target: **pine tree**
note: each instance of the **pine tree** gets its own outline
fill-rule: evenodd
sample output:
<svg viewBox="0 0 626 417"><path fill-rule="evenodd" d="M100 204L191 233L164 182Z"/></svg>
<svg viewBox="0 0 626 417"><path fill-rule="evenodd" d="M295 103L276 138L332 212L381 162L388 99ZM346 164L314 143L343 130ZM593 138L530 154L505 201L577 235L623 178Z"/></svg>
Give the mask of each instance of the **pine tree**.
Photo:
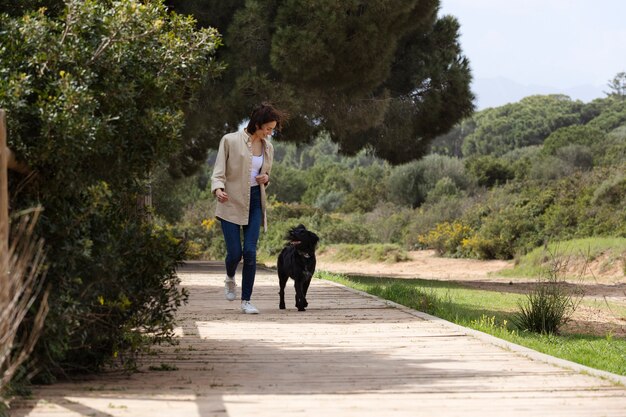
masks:
<svg viewBox="0 0 626 417"><path fill-rule="evenodd" d="M177 173L190 173L205 157L207 149L216 147L223 133L237 129L254 105L263 100L268 100L290 111L291 120L278 139L296 142L308 142L321 130L327 131L342 153L353 154L368 146L379 156L395 164L403 163L423 156L433 138L445 133L473 110L469 62L462 54L459 42L459 22L452 16L438 16L439 0L390 0L371 2L352 0L260 0L167 0L168 6L179 13L193 14L202 26L214 26L224 37L224 44L217 53L228 67L222 78L208 82L202 100L188 109L186 149L172 161Z"/></svg>

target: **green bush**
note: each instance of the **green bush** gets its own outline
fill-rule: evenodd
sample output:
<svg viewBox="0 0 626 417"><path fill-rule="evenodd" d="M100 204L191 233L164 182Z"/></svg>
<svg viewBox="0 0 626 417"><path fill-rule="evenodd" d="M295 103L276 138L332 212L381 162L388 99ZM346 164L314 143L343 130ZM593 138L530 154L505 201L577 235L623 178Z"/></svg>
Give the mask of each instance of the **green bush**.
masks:
<svg viewBox="0 0 626 417"><path fill-rule="evenodd" d="M72 370L93 371L106 364L120 361L131 368L136 354L150 342L171 340L173 315L177 306L184 301L185 293L177 287L174 269L184 255L184 243L149 220L154 213L137 204L144 199L151 175L183 147L184 109L195 102L197 90L220 69L212 58L220 39L213 29L196 30L194 20L171 13L160 3L123 0L115 2L67 2L64 10L49 14L43 9L15 18L0 14L0 101L8 116L8 140L17 157L38 173L29 182L13 175L11 183L12 208L18 210L38 204L45 208L37 231L46 241L48 256L47 281L51 284L50 308L43 335L33 355L43 381Z"/></svg>
<svg viewBox="0 0 626 417"><path fill-rule="evenodd" d="M502 185L515 177L515 173L507 162L502 159L494 157L490 155L478 156L467 159L465 163L467 172L475 179L478 185L490 188L497 185Z"/></svg>
<svg viewBox="0 0 626 417"><path fill-rule="evenodd" d="M271 179L271 183L267 189L268 196L274 198L278 201L289 203L295 203L300 202L307 188L306 178L305 177L304 172L280 163L276 163L272 168Z"/></svg>
<svg viewBox="0 0 626 417"><path fill-rule="evenodd" d="M621 173L603 181L594 192L591 202L592 205L597 205L603 203L617 206L622 208L626 206L626 174Z"/></svg>
<svg viewBox="0 0 626 417"><path fill-rule="evenodd" d="M413 208L420 206L425 200L427 194L427 190L424 183L424 170L422 166L416 162L402 165L393 168L388 179L387 189L389 201L401 206L405 206Z"/></svg>
<svg viewBox="0 0 626 417"><path fill-rule="evenodd" d="M519 309L512 317L512 322L520 329L542 334L558 334L561 327L568 322L581 300L583 294L581 289L569 290L563 278L568 266L568 258L563 258L557 253L548 253L551 259L551 264L537 284L518 305Z"/></svg>
<svg viewBox="0 0 626 417"><path fill-rule="evenodd" d="M575 125L563 127L553 132L547 137L543 143L543 152L549 155L555 155L558 149L571 145L583 145L589 147L597 144L601 144L605 138L606 133L599 129L588 126Z"/></svg>
<svg viewBox="0 0 626 417"><path fill-rule="evenodd" d="M413 209L404 208L400 208L390 203L381 203L375 207L377 208L364 215L364 221L369 227L373 238L376 242L385 243L392 243L403 244L407 228L414 214Z"/></svg>
<svg viewBox="0 0 626 417"><path fill-rule="evenodd" d="M454 196L445 196L434 202L427 202L418 209L414 210L408 221L403 237L405 246L409 248L424 248L423 244L419 240L419 236L427 233L436 227L439 223L451 222L460 218L470 207L474 205L474 199L461 195L456 195Z"/></svg>

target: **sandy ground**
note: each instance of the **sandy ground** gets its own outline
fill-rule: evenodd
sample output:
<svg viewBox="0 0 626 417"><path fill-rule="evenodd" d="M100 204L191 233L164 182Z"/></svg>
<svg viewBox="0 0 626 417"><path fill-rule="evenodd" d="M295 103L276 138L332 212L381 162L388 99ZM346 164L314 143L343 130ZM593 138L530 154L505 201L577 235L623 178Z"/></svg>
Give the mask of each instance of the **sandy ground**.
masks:
<svg viewBox="0 0 626 417"><path fill-rule="evenodd" d="M434 251L409 251L409 261L394 263L378 263L363 261L349 262L351 263L332 261L328 255L322 254L318 257L318 269L335 273L400 278L417 278L454 281L466 286L483 290L503 292L525 293L535 285L537 280L502 277L498 272L507 269L513 268L513 261L486 261L467 259L455 259L438 257ZM569 332L584 333L602 336L609 334L619 337L626 337L626 277L618 267L610 270L594 271L593 278L584 281L568 284L573 287L580 284L586 300L593 301L595 305L579 305L571 321L564 330ZM615 305L624 307L617 309L610 307Z"/></svg>

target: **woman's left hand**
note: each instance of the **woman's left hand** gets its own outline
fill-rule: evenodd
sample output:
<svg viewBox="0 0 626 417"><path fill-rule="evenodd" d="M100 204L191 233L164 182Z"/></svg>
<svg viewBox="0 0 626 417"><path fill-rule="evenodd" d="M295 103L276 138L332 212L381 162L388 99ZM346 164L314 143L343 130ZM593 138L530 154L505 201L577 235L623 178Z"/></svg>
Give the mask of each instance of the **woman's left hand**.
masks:
<svg viewBox="0 0 626 417"><path fill-rule="evenodd" d="M255 177L258 184L267 184L269 181L269 175L267 174L262 174Z"/></svg>

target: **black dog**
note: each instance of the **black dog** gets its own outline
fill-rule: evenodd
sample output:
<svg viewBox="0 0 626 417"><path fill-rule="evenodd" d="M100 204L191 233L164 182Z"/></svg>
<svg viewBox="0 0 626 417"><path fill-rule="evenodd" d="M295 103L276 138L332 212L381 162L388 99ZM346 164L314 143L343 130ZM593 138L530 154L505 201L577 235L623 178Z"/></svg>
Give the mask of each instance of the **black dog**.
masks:
<svg viewBox="0 0 626 417"><path fill-rule="evenodd" d="M294 280L294 286L296 293L295 299L297 307L299 311L304 311L308 304L306 300L306 295L313 275L315 271L316 263L315 249L319 239L316 234L308 230L301 224L289 230L285 238L288 241L278 257L277 265L280 287L279 293L280 297L279 309L285 309L284 294L284 289L287 282L290 277Z"/></svg>

